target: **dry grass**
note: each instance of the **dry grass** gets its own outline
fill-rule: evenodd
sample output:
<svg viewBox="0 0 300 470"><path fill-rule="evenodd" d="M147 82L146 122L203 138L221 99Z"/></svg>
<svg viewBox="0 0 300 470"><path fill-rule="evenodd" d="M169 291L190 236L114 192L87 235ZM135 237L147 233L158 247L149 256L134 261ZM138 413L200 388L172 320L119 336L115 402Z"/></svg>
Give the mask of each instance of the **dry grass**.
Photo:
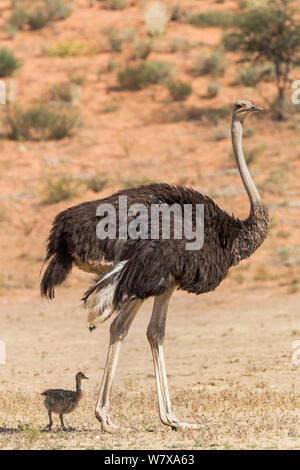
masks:
<svg viewBox="0 0 300 470"><path fill-rule="evenodd" d="M122 432L115 435L109 435L101 432L99 424L94 417L93 406L97 396L85 398L80 408L65 420L70 429L67 433L61 431L56 416L54 420L55 424L52 432L44 432L43 428L47 423L47 415L42 403L42 399L38 394L30 395L18 392L7 394L1 393L2 410L0 433L0 448L29 449L62 449L66 448L97 449L146 449L157 448L161 449L234 448L277 448L281 439L289 439L292 445L298 435L300 394L291 392L281 393L273 391L262 383L257 383L257 390L250 391L240 386L228 387L215 393L204 390L190 390L178 389L173 392L173 403L179 417L191 421L206 422L209 426L208 430L175 432L161 425L156 414L156 396L152 388L139 392L140 382L135 379L129 379L123 382L122 388L113 395L113 414L115 421L137 427L138 432Z"/></svg>

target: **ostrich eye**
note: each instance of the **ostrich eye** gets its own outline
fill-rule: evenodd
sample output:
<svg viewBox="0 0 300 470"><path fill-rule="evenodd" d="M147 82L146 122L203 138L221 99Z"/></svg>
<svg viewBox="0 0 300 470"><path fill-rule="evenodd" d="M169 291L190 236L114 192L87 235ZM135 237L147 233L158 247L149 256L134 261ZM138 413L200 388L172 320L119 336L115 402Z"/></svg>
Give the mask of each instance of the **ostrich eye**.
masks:
<svg viewBox="0 0 300 470"><path fill-rule="evenodd" d="M237 104L236 107L236 109L240 109L244 106L241 104Z"/></svg>

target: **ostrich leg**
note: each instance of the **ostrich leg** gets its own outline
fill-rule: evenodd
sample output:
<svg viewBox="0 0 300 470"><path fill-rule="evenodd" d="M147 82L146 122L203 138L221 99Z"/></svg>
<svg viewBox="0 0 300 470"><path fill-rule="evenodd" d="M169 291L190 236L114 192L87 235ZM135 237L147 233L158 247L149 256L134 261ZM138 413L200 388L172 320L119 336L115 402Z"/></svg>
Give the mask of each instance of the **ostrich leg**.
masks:
<svg viewBox="0 0 300 470"><path fill-rule="evenodd" d="M168 388L163 349L163 344L165 333L165 327L167 312L169 301L174 290L173 287L160 296L155 298L152 315L147 331L147 337L150 344L153 356L154 367L157 387L159 411L161 421L175 430L180 429L198 429L207 428L207 426L200 424L185 423L178 420L175 416L173 412L170 398Z"/></svg>
<svg viewBox="0 0 300 470"><path fill-rule="evenodd" d="M105 367L95 411L96 418L101 422L102 430L108 432L112 433L119 429L118 426L114 425L111 420L109 415L110 395L112 387L117 364L119 354L122 343L128 332L132 322L136 314L142 303L140 300L134 300L129 302L111 324L110 331L110 343Z"/></svg>

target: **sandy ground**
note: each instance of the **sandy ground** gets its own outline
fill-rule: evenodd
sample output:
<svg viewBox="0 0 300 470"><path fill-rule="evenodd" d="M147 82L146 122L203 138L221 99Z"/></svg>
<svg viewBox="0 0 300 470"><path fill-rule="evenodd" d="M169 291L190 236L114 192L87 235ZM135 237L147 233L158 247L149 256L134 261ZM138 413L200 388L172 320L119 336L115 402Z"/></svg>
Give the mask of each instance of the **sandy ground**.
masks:
<svg viewBox="0 0 300 470"><path fill-rule="evenodd" d="M119 363L112 403L112 417L122 425L136 426L138 432L121 431L115 435L103 434L94 415L94 407L107 349L109 324L104 324L91 335L86 326L86 314L79 304L79 290L61 289L53 303L42 302L39 298L20 294L14 301L9 300L1 305L1 338L7 346L7 363L0 367L0 448L27 448L124 449L281 448L296 449L300 447L299 423L299 367L292 364L292 342L300 338L298 318L299 295L279 296L261 291L227 292L225 283L214 293L199 297L176 293L171 301L165 349L170 388L176 414L181 418L209 424L209 430L175 432L159 423L152 360L145 332L151 309L151 301L146 302L140 311L125 342ZM84 371L91 379L83 384L85 395L80 407L65 419L70 432L61 432L56 418L52 432L43 432L47 417L40 392L49 387L74 388L74 375L79 370Z"/></svg>

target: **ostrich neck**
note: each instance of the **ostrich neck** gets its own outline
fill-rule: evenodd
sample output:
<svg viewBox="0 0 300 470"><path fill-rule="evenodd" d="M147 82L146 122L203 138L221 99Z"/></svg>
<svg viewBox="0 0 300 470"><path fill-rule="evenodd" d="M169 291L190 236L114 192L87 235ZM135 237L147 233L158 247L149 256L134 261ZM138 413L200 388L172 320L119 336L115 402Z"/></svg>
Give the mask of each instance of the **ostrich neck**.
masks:
<svg viewBox="0 0 300 470"><path fill-rule="evenodd" d="M252 208L258 205L262 205L262 201L257 189L253 181L249 171L246 164L243 152L242 146L243 124L238 120L233 118L232 123L232 141L233 149L238 168L244 185L249 197L250 203Z"/></svg>
<svg viewBox="0 0 300 470"><path fill-rule="evenodd" d="M233 149L240 175L248 195L251 207L249 217L243 221L237 237L233 242L232 251L232 264L238 264L241 260L250 256L264 241L269 231L269 217L267 208L264 205L247 167L243 153L242 144L243 124L238 120L233 118L232 125L232 141Z"/></svg>
<svg viewBox="0 0 300 470"><path fill-rule="evenodd" d="M76 378L76 392L79 393L81 392L81 380L80 378Z"/></svg>

